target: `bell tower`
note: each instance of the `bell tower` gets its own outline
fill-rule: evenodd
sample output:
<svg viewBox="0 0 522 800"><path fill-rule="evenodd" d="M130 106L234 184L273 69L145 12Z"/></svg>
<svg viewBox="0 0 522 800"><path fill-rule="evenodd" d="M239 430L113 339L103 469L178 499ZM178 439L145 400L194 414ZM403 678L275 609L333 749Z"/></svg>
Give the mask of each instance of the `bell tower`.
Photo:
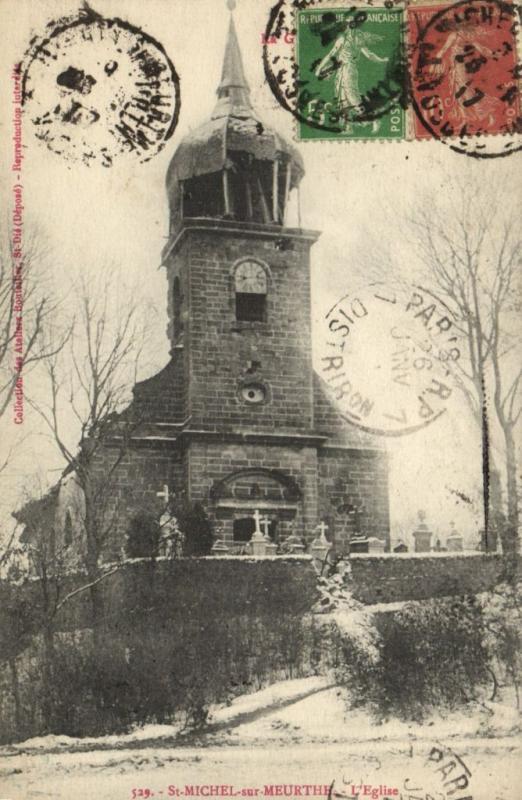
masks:
<svg viewBox="0 0 522 800"><path fill-rule="evenodd" d="M214 540L231 553L251 553L251 538L258 523L279 552L299 552L316 538L319 522L327 524L330 538L343 553L353 536L360 533L390 542L386 467L379 444L342 419L328 395L328 388L312 368L310 272L310 251L319 234L292 223L291 209L305 170L300 155L292 145L260 119L252 104L234 24L231 17L215 107L209 119L180 142L168 168L169 237L162 255L168 281L168 330L171 352L169 362L156 374L135 385L132 405L125 411L136 423L115 498L126 508L112 532L111 552L119 554L132 516L147 507L159 512L159 497L175 496L202 507L210 522Z"/></svg>
<svg viewBox="0 0 522 800"><path fill-rule="evenodd" d="M168 330L172 354L182 359L186 414L191 427L220 433L246 431L311 432L313 425L313 376L311 356L310 248L319 234L288 226L288 209L304 173L302 158L291 144L261 121L252 105L234 22L231 15L216 105L210 118L181 142L168 168L167 185L170 213L170 237L162 258L168 274Z"/></svg>

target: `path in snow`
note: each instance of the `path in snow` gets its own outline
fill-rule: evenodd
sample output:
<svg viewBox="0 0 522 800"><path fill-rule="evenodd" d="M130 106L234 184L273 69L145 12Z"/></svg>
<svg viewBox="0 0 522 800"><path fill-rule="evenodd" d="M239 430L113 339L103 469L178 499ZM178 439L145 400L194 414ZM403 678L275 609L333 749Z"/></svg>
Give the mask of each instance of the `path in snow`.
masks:
<svg viewBox="0 0 522 800"><path fill-rule="evenodd" d="M0 797L15 800L127 800L147 796L159 800L170 797L189 797L186 786L232 784L239 798L243 789L260 798L277 796L271 787L276 784L317 784L328 787L334 780L334 788L358 800L350 787L360 784L397 787L403 800L458 800L467 796L477 800L515 800L520 794L520 746L517 738L506 734L513 730L514 716L497 708L495 714L463 714L440 717L423 726L389 722L376 727L363 712L347 712L339 689L320 690L320 684L304 682L281 683L262 692L238 698L232 707L224 709L219 729L199 739L197 746L172 746L159 737L152 748L146 741L137 747L136 737L146 735L146 729L135 734L132 750L118 737L111 737L117 749L99 749L86 752L38 752L3 755L0 776ZM448 779L457 776L453 768L447 773L452 759L462 773L452 752L462 759L470 773L468 789L449 795L442 783L441 763ZM429 758L434 746L444 754L439 765ZM289 705L291 694L300 695L308 690L308 696Z"/></svg>

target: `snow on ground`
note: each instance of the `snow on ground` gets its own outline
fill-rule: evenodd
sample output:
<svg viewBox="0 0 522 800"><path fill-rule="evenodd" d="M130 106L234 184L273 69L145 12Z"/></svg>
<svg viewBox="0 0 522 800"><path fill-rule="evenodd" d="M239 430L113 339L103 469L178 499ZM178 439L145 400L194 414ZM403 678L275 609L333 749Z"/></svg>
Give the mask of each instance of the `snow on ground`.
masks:
<svg viewBox="0 0 522 800"><path fill-rule="evenodd" d="M212 728L239 724L246 718L272 708L277 708L291 701L294 702L331 686L331 681L321 675L311 677L277 682L257 692L240 696L234 699L226 706L215 706L208 717ZM140 727L127 734L77 738L63 735L51 735L33 738L0 749L0 755L16 752L32 753L37 751L48 752L119 748L123 748L139 742L156 742L161 745L165 740L171 740L183 733L184 722L171 725L160 725L148 724Z"/></svg>
<svg viewBox="0 0 522 800"><path fill-rule="evenodd" d="M316 784L329 787L333 780L338 791L356 797L350 787L362 783L399 789L399 800L435 798L441 800L471 797L475 800L516 800L520 795L520 740L514 735L519 717L513 709L499 704L487 704L472 711L434 716L423 725L393 722L376 725L364 710L348 711L343 690L327 686L323 678L281 682L258 693L237 698L231 706L214 710L212 731L182 746L172 740L173 726L147 726L129 735L89 741L90 750L81 752L49 751L50 740L31 740L3 751L0 768L0 797L12 800L130 800L141 797L188 797L191 785L233 785L236 793L251 788L250 796L267 797L277 796L269 787L278 784ZM467 790L449 794L450 785L442 786L440 764L460 764L459 757L469 772ZM434 762L433 753L441 754L442 762ZM66 746L65 736L52 738ZM287 796L300 798L293 787Z"/></svg>
<svg viewBox="0 0 522 800"><path fill-rule="evenodd" d="M377 725L365 709L347 709L346 692L338 686L305 698L297 703L254 720L215 737L214 741L227 739L231 742L262 741L281 739L295 743L312 741L321 742L341 742L354 743L364 741L406 742L423 738L442 738L483 736L507 736L519 731L519 715L516 710L496 703L485 703L466 711L433 714L424 725L394 720Z"/></svg>
<svg viewBox="0 0 522 800"><path fill-rule="evenodd" d="M515 800L519 797L521 752L515 739L462 739L449 744L435 739L410 743L381 741L340 744L250 742L233 747L147 748L137 751L100 752L18 757L4 764L3 775L0 779L2 797L12 800L131 800L135 797L188 797L187 786L232 784L236 793L249 788L261 798L275 795L263 787L285 784L316 784L327 787L334 781L337 789L353 797L350 784L386 785L400 790L398 800L427 799L441 800L471 797L475 800ZM451 763L452 753L456 753L470 773L468 792L448 795L430 757L434 747L443 752L444 764ZM327 793L313 795L324 800ZM290 797L297 797L297 792L290 790Z"/></svg>
<svg viewBox="0 0 522 800"><path fill-rule="evenodd" d="M243 695L234 699L229 706L216 709L211 714L210 723L223 724L233 722L238 715L250 715L268 707L278 706L291 700L295 701L331 686L333 682L322 676L314 676L305 678L281 681L257 692Z"/></svg>
<svg viewBox="0 0 522 800"><path fill-rule="evenodd" d="M181 730L181 725L159 725L149 724L138 728L127 734L118 734L95 737L85 737L79 738L63 735L50 735L32 738L6 747L0 748L0 752L22 752L26 753L39 752L69 751L76 747L83 749L108 749L112 747L124 747L132 743L147 740L162 740L179 734Z"/></svg>

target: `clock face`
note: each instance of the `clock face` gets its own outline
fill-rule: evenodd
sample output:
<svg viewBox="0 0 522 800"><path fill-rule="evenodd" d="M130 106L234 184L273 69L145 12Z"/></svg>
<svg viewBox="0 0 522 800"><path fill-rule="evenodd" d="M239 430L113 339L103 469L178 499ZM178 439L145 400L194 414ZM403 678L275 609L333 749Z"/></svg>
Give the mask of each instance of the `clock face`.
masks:
<svg viewBox="0 0 522 800"><path fill-rule="evenodd" d="M258 263L254 261L243 261L237 268L235 274L235 284L236 292L242 293L261 294L266 294L267 290L267 277L264 268Z"/></svg>

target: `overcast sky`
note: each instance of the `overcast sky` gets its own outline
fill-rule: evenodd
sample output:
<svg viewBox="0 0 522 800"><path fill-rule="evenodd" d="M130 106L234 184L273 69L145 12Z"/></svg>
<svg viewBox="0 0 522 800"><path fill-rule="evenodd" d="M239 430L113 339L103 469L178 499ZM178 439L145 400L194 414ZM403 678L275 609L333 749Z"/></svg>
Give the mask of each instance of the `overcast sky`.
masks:
<svg viewBox="0 0 522 800"><path fill-rule="evenodd" d="M110 262L123 265L131 280L139 280L144 302L152 300L158 308L156 362L160 365L167 361L165 272L158 269L167 231L167 205L164 180L169 161L184 134L208 117L214 105L229 18L223 0L99 0L91 5L106 17L121 16L160 40L173 62L180 77L182 103L178 127L165 150L143 165L132 158L115 159L112 169L68 164L24 130L25 154L23 178L26 225L37 223L48 239L57 293L66 283L64 276L75 276L94 265L102 269ZM439 142L412 143L313 142L301 145L306 171L301 190L303 225L323 232L312 252L313 316L318 321L332 303L352 288L358 259L368 258L368 242L373 235L408 264L416 259L400 237L400 214L429 192L448 193L448 174L466 178L470 171L483 177L485 186L500 175L503 188L497 202L507 208L521 178L521 155L479 162L455 153ZM472 512L467 511L452 489L468 494L476 501L480 469L479 441L463 401L459 399L437 423L414 435L386 441L391 461L391 504L394 523L410 531L418 508L427 509L429 523L438 534L448 534L450 520L455 519L463 531L471 531L472 519L480 519L480 506L475 502ZM19 59L32 35L42 32L49 18L76 11L75 3L2 0L1 12L10 32L4 31L2 98L4 168L8 170L11 157L9 75L11 64ZM239 0L235 18L255 107L266 120L289 138L294 136L293 118L278 105L264 80L260 43L271 1ZM16 467L17 484L36 467L57 469L58 462L41 438L19 457ZM5 509L12 492L4 492L2 500ZM29 418L25 431L32 431L36 423Z"/></svg>

